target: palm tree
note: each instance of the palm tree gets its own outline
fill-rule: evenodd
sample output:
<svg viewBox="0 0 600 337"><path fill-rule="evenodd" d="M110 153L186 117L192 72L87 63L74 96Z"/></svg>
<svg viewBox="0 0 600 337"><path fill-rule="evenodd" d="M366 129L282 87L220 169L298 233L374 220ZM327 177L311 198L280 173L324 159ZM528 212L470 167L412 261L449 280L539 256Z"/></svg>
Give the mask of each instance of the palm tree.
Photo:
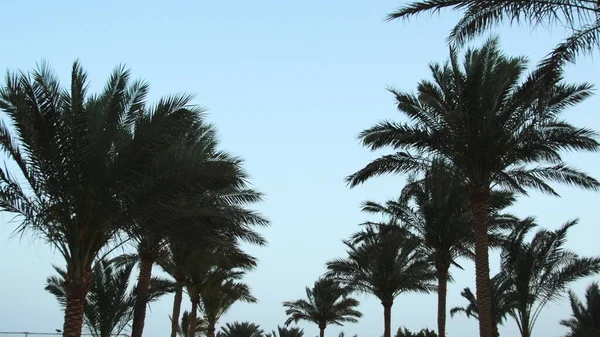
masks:
<svg viewBox="0 0 600 337"><path fill-rule="evenodd" d="M473 38L479 36L505 20L512 24L526 22L534 26L541 24L558 24L562 27L570 27L571 35L565 40L558 44L542 63L542 67L550 76L556 68L561 67L567 62L574 62L577 56L597 50L600 42L600 5L597 1L581 0L550 1L542 0L500 0L490 1L468 0L424 0L411 3L402 7L388 15L387 20L406 18L427 12L438 12L443 9L448 8L465 11L463 16L452 30L448 41L464 44Z"/></svg>
<svg viewBox="0 0 600 337"><path fill-rule="evenodd" d="M301 299L291 302L287 301L282 304L286 309L285 314L289 316L285 323L286 325L304 320L318 325L320 332L320 337L324 337L325 328L329 325L337 325L341 326L347 322L356 323L362 315L356 308L359 304L359 301L350 297L351 289L341 286L335 279L324 277L320 277L314 284L312 288L306 287L306 299Z"/></svg>
<svg viewBox="0 0 600 337"><path fill-rule="evenodd" d="M573 312L571 318L561 321L560 324L569 328L570 329L566 336L567 337L600 337L600 290L597 283L592 283L587 289L585 295L585 304L582 303L572 291L569 294L571 306Z"/></svg>
<svg viewBox="0 0 600 337"><path fill-rule="evenodd" d="M473 238L473 232L471 224L472 216L467 201L467 191L462 181L455 178L443 162L434 161L421 180L411 176L398 199L387 201L384 205L370 201L363 203L363 211L379 214L389 217L391 222L397 222L412 231L420 241L427 257L435 266L438 282L438 336L445 336L447 284L449 280L449 269L452 264L461 268L456 261L460 257L472 257L471 249ZM490 224L491 242L498 241L499 230L508 226L517 221L514 217L498 213L498 210L506 207L514 201L512 194L500 193L495 192L491 199L491 206L493 210L492 220Z"/></svg>
<svg viewBox="0 0 600 337"><path fill-rule="evenodd" d="M236 322L231 323L227 323L224 327L223 326L217 335L219 337L263 337L264 333L260 326L256 324L247 322Z"/></svg>
<svg viewBox="0 0 600 337"><path fill-rule="evenodd" d="M146 305L143 300L151 276L152 268L168 241L169 237L173 240L185 240L196 245L202 241L206 242L212 240L211 236L227 235L246 240L255 244L263 245L266 241L252 230L252 226L269 224L260 214L244 208L250 204L261 201L263 195L247 187L248 177L241 167L241 160L217 149L216 129L202 119L198 119L188 132L177 136L170 140L171 146L176 153L183 148L189 148L197 162L197 179L211 182L204 189L178 195L157 195L154 203L158 205L169 203L185 212L194 211L192 219L185 218L186 231L177 231L173 229L182 219L172 217L168 212L158 217L154 214L147 213L135 219L126 229L128 236L135 240L140 270L137 289L141 299L136 303L131 337L141 337L146 313ZM146 191L142 194L137 193L127 197L134 205L139 198L145 198ZM154 167L149 166L149 177ZM189 240L191 233L198 235L191 235L193 241Z"/></svg>
<svg viewBox="0 0 600 337"><path fill-rule="evenodd" d="M549 302L559 300L566 291L569 284L580 279L600 272L600 257L591 258L581 257L565 248L566 236L569 229L576 224L577 220L566 223L558 229L553 231L540 228L529 243L525 237L535 225L523 226L511 235L501 255L502 276L511 286L510 293L515 306L514 317L521 333L522 337L530 337L534 326L540 313Z"/></svg>
<svg viewBox="0 0 600 337"><path fill-rule="evenodd" d="M236 302L241 301L251 303L256 303L257 299L251 295L250 290L247 284L230 279L220 279L213 282L209 282L208 286L202 289L200 294L201 310L207 322L207 337L215 337L215 327L217 322L231 307Z"/></svg>
<svg viewBox="0 0 600 337"><path fill-rule="evenodd" d="M238 280L245 276L245 272L253 269L256 265L256 259L244 253L238 248L237 243L224 241L222 243L204 247L194 252L195 263L189 266L186 277L185 286L191 302L192 307L191 314L191 322L194 323L196 319L199 307L202 303L202 295L212 288L231 280L232 281ZM208 326L208 335L214 334L213 325L211 328L211 322L207 322ZM214 315L221 316L216 312L211 311L212 319L215 324L218 317L215 319ZM244 299L251 301L252 297L247 294L241 294ZM213 310L214 302L209 302L209 310ZM208 294L204 296L208 299Z"/></svg>
<svg viewBox="0 0 600 337"><path fill-rule="evenodd" d="M273 331L270 335L272 337L303 337L304 335L304 331L298 327L290 327L292 328L277 326L277 331Z"/></svg>
<svg viewBox="0 0 600 337"><path fill-rule="evenodd" d="M181 322L177 324L178 328L177 331L176 336L181 337L187 337L188 333L191 329L190 324L190 313L185 310L181 316ZM194 333L191 335L194 337L198 337L206 334L207 330L207 326L206 321L201 319L197 319L195 325L195 329L193 329ZM172 319L174 318L170 317L172 321Z"/></svg>
<svg viewBox="0 0 600 337"><path fill-rule="evenodd" d="M263 245L267 242L250 228L255 225L267 225L268 221L256 213L245 209L246 204L260 201L262 197L259 193L249 189L237 189L238 185L244 185L246 178L239 170L231 170L237 174L231 177L230 187L210 193L209 198L201 198L197 205L190 206L207 209L207 220L212 221L212 228L202 228L205 222L196 223L200 231L204 231L204 236L194 243L197 244L203 241L208 245L210 240L223 240L220 236L239 238L253 244ZM138 281L138 296L145 297L145 291L139 291L139 289L147 289L147 281L151 276L152 267L157 261L168 242L182 239L176 235L169 235L170 226L160 227L157 231L156 226L134 226L129 235L137 241L137 247L140 270ZM139 300L135 311L131 337L141 337L146 309L146 304ZM213 148L214 139L210 138L206 140L206 148ZM224 158L207 159L222 161L226 160L225 155L220 155ZM215 210L219 210L223 213L219 215ZM214 156L209 153L207 157ZM174 314L173 318L179 316Z"/></svg>
<svg viewBox="0 0 600 337"><path fill-rule="evenodd" d="M598 151L597 133L585 128L577 128L560 118L561 112L591 96L592 84L571 85L562 82L558 75L550 87L541 88L537 81L540 77L535 73L521 81L527 63L524 57L508 57L499 51L498 39L490 39L479 49L466 51L461 67L456 49L450 47L450 61L443 65L435 64L430 65L434 81L419 82L417 95L389 89L396 97L398 109L410 118L410 122L405 124L384 121L360 134L361 143L373 150L389 146L398 152L378 158L347 178L350 186L355 186L373 177L389 173L401 173L425 171L435 156L450 163L455 175L464 180L468 190L470 207L473 213L473 225L475 244L476 288L479 311L480 337L492 336L491 300L489 272L488 241L489 205L493 186L525 194L527 188L534 188L553 195L558 195L547 182L554 181L596 190L600 183L583 173L566 165L561 156L560 150L577 150Z"/></svg>
<svg viewBox="0 0 600 337"><path fill-rule="evenodd" d="M84 323L93 337L108 337L121 334L132 321L133 311L136 299L135 292L129 289L129 282L134 265L130 263L120 267L115 267L115 261L99 260L93 268L91 287L86 297ZM56 297L63 308L66 304L66 280L67 275L66 271L58 267L54 267L59 276L49 276L45 289ZM172 290L172 283L166 280L155 277L151 279L150 288L147 294L147 302L153 302L163 295Z"/></svg>
<svg viewBox="0 0 600 337"><path fill-rule="evenodd" d="M511 287L510 283L503 279L502 274L497 274L491 279L492 291L492 316L494 325L493 328L493 337L499 337L498 325L503 325L506 320L507 316L513 316L515 306L512 298L510 292ZM465 288L460 294L468 301L468 305L463 307L455 307L450 310L451 317L458 313L464 313L468 317L472 317L478 319L477 301L475 296L469 288Z"/></svg>
<svg viewBox="0 0 600 337"><path fill-rule="evenodd" d="M175 281L175 292L172 315L171 316L171 337L176 337L180 333L181 327L178 323L180 315L181 306L183 298L183 290L186 284L188 272L197 261L194 253L196 252L190 245L176 241L171 240L165 250L164 256L158 260L158 263L164 271L168 273ZM187 330L184 330L183 337L187 334Z"/></svg>
<svg viewBox="0 0 600 337"><path fill-rule="evenodd" d="M377 297L382 303L384 310L384 337L391 337L391 309L395 298L402 293L411 292L419 292L428 293L436 288L431 282L436 279L436 274L418 239L401 228L395 226L375 225L367 225L367 229L354 236L358 239L352 241L344 241L348 256L344 259L337 259L327 263L328 275L336 278L353 290L371 294Z"/></svg>
<svg viewBox="0 0 600 337"><path fill-rule="evenodd" d="M166 222L159 219L169 219L171 233L187 233L187 237L193 237L198 231L190 231L190 224L206 221L206 210L191 208L182 211L179 201L221 183L221 178L237 166L214 164L211 179L207 179L206 160L197 154L201 146L193 141L181 147L181 135L198 135L202 111L190 105L192 97L188 95L176 95L164 98L150 108L146 106L147 83L130 81L129 70L117 66L100 95L88 94L87 76L77 61L73 66L69 90L63 88L45 63L30 73L9 73L0 91L0 109L6 113L7 120L0 124L0 146L13 164L12 169L4 168L0 173L0 210L15 214L19 222L17 233L32 231L42 236L56 248L66 261L66 303L63 333L64 337L80 337L83 324L85 300L91 285L93 263L108 243L120 244L116 235L139 219L157 219L147 226L164 226Z"/></svg>

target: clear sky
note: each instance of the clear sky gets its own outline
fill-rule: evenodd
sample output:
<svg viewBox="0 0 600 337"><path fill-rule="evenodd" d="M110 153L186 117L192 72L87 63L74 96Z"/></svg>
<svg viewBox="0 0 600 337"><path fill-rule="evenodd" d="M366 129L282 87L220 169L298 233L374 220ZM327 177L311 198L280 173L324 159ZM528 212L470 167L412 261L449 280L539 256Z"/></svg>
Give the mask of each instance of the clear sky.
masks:
<svg viewBox="0 0 600 337"><path fill-rule="evenodd" d="M311 284L324 270L325 261L345 254L341 241L357 229L357 224L369 218L359 212L359 202L369 199L379 201L395 197L404 183L403 177L382 177L350 191L342 179L377 156L358 145L357 133L384 118L401 118L395 109L393 96L384 90L389 84L404 90L413 90L420 79L429 77L428 62L447 60L446 34L458 16L450 11L405 22L383 23L385 14L404 3L400 0L206 1L28 1L3 0L1 13L4 36L0 53L0 68L29 70L40 60L47 59L66 85L72 62L78 57L89 74L93 89L98 91L115 65L125 63L136 77L145 79L152 84L151 100L176 91L197 93L197 103L210 109L209 120L217 124L224 148L244 158L256 188L267 194L267 200L256 207L272 221L272 226L263 231L270 243L268 247L250 249L260 260L259 268L246 278L259 304L236 304L220 323L241 319L258 323L268 332L286 320L281 302L304 296L304 287ZM62 314L55 299L43 290L46 277L52 273L51 263L63 264L59 255L39 240L9 238L14 226L6 215L0 230L0 331L50 332L62 327ZM582 222L570 232L568 246L583 255L600 254L596 241L599 234L597 210L600 195L561 187L562 199L534 194L522 198L512 210L520 216L535 215L545 227L554 228L577 216ZM558 28L550 32L525 28L498 29L504 49L511 55L527 55L537 63L565 33ZM403 325L411 329L436 328L436 295L407 294L395 300L392 319L393 330ZM383 329L382 306L373 296L361 295L362 321L342 327L345 332L363 337L381 336ZM145 336L156 337L168 335L172 299L169 295L152 305L146 321ZM534 336L561 336L558 321L571 313L566 299L545 309L534 331ZM595 97L571 111L567 117L576 124L600 130L599 97ZM459 294L462 288L474 285L474 268L471 262L465 262L466 271L454 270L455 283L449 286L448 307L465 304ZM569 68L567 78L572 81L596 81L600 74L590 57ZM448 318L448 336L476 337L477 322L463 317ZM569 162L600 178L599 155L590 154L568 155ZM513 320L500 329L503 336L519 335ZM317 326L301 323L308 337L317 335ZM591 280L587 279L572 286L580 295ZM341 329L333 326L325 333L335 337ZM493 257L492 274L497 271L497 257Z"/></svg>

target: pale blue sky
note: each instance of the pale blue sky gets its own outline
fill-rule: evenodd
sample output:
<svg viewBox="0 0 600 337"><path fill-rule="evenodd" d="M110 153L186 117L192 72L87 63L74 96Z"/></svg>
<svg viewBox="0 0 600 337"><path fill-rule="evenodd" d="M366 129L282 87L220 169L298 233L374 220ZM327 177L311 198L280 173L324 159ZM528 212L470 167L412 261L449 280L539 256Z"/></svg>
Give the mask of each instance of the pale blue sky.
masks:
<svg viewBox="0 0 600 337"><path fill-rule="evenodd" d="M399 0L261 1L26 1L4 0L2 6L3 46L0 50L0 69L31 69L42 59L48 60L65 84L74 58L79 58L91 77L92 89L98 90L116 64L123 63L131 67L134 75L152 83L151 101L165 94L184 91L197 94L196 102L210 109L208 118L218 126L224 148L245 158L255 186L268 196L257 208L272 220L272 227L263 231L270 243L266 248L249 250L260 258L260 267L247 278L259 304L236 304L220 323L236 320L254 321L269 331L286 320L281 302L304 296L304 287L311 284L324 270L324 262L345 253L341 241L358 228L356 224L368 219L358 211L359 202L368 199L382 201L395 196L404 183L401 177L379 178L350 191L342 179L376 157L358 144L356 134L383 118L398 118L392 95L383 89L389 85L412 91L418 80L429 76L428 62L446 60L448 54L444 39L458 15L451 12L411 21L384 23L385 14L404 3ZM51 263L61 263L59 256L41 241L9 239L14 224L0 225L0 271L0 331L50 332L62 327L62 314L55 299L43 290L46 277L52 273ZM520 216L537 215L543 225L553 229L571 218L580 217L582 222L571 231L568 246L583 254L600 254L596 241L599 233L596 209L600 195L561 187L562 199L533 194L521 199L513 211ZM408 294L397 297L393 310L393 330L403 325L411 329L436 328L436 296ZM558 28L552 33L515 28L498 30L503 48L511 55L528 55L536 62L564 35ZM375 298L360 295L363 320L343 327L344 332L365 337L382 335L382 307ZM167 335L173 297L168 296L150 307L144 336L155 337ZM536 327L533 336L561 336L558 321L571 313L566 301L547 307ZM570 121L600 130L599 97L595 97L570 112ZM464 304L459 295L461 288L474 285L473 265L466 261L466 271L454 271L456 282L449 287L448 307ZM448 319L448 336L476 337L477 322L463 317ZM590 57L568 71L568 79L576 81L596 81L600 74ZM568 156L571 163L600 178L599 155L581 154ZM510 320L500 334L517 336L516 325ZM308 337L317 335L314 325L301 324ZM580 294L591 280L585 280L573 286ZM332 326L325 333L336 337L340 329ZM495 257L492 272L498 271Z"/></svg>

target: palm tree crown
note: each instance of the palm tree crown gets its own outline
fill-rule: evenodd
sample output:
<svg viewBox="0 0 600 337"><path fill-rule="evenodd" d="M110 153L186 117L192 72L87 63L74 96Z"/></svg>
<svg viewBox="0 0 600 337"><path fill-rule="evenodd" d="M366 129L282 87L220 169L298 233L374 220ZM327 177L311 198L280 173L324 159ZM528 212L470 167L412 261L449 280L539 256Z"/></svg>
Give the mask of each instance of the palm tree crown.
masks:
<svg viewBox="0 0 600 337"><path fill-rule="evenodd" d="M389 337L391 333L391 308L395 299L399 294L407 292L428 292L435 289L433 282L436 277L435 270L421 247L420 240L402 228L391 225L375 225L369 224L365 230L355 236L355 241L343 241L347 248L347 258L333 260L327 263L328 274L338 279L352 289L376 296L381 302L384 308L384 336Z"/></svg>
<svg viewBox="0 0 600 337"><path fill-rule="evenodd" d="M561 321L560 324L569 328L570 329L566 336L567 337L600 337L600 289L597 283L592 283L587 289L585 295L585 304L581 302L573 292L569 293L570 300L572 311L572 317Z"/></svg>
<svg viewBox="0 0 600 337"><path fill-rule="evenodd" d="M291 302L284 302L283 305L286 309L285 314L289 316L285 323L286 325L303 320L312 322L318 325L321 332L321 337L323 337L325 328L329 325L342 325L346 322L357 323L359 318L363 315L355 309L360 302L353 298L349 297L351 289L342 286L335 280L331 278L323 277L315 282L312 289L307 287L306 292L307 299L302 299Z"/></svg>
<svg viewBox="0 0 600 337"><path fill-rule="evenodd" d="M511 286L508 292L511 296L514 307L513 315L521 332L523 337L530 337L534 326L543 308L550 302L562 298L569 284L580 279L600 272L600 258L581 257L564 247L568 230L576 224L577 220L568 222L558 229L553 231L544 229L538 230L530 241L525 240L526 235L536 226L532 223L524 226L513 232L501 254L501 275Z"/></svg>

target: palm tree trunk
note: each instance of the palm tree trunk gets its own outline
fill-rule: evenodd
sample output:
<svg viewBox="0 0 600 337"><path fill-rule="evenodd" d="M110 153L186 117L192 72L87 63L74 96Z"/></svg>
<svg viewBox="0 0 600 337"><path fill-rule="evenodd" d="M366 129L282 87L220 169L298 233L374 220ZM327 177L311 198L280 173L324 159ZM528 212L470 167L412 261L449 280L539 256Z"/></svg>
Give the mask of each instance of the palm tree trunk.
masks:
<svg viewBox="0 0 600 337"><path fill-rule="evenodd" d="M211 323L209 323L207 330L207 337L215 337L215 324Z"/></svg>
<svg viewBox="0 0 600 337"><path fill-rule="evenodd" d="M382 304L384 309L384 333L383 337L391 337L391 309L393 304L393 300L382 300Z"/></svg>
<svg viewBox="0 0 600 337"><path fill-rule="evenodd" d="M197 298L192 298L191 301L192 307L189 320L189 324L187 333L187 337L194 337L195 335L196 330L197 310L199 303L199 299Z"/></svg>
<svg viewBox="0 0 600 337"><path fill-rule="evenodd" d="M66 305L64 317L63 333L63 337L81 337L84 317L85 300L90 287L91 277L91 271L88 277L83 277L67 279L66 284Z"/></svg>
<svg viewBox="0 0 600 337"><path fill-rule="evenodd" d="M152 273L152 268L156 258L156 254L148 253L139 254L141 259L140 264L140 270L136 290L136 300L134 308L131 337L142 337L146 315L147 299Z"/></svg>
<svg viewBox="0 0 600 337"><path fill-rule="evenodd" d="M320 336L320 337L324 337L325 330L326 326L326 324L319 324Z"/></svg>
<svg viewBox="0 0 600 337"><path fill-rule="evenodd" d="M448 271L449 267L441 264L436 265L438 277L438 315L437 319L438 329L438 337L445 337L446 335L445 331L446 325L446 301L447 293Z"/></svg>
<svg viewBox="0 0 600 337"><path fill-rule="evenodd" d="M179 319L182 301L183 295L182 297L183 291L183 282L177 280L175 293L173 305L172 318L172 326L171 337L177 337L177 332L179 329Z"/></svg>
<svg viewBox="0 0 600 337"><path fill-rule="evenodd" d="M480 337L493 337L492 303L491 288L489 273L488 229L490 190L487 186L472 191L470 195L470 202L473 213L473 220L475 248L476 286L476 291L479 327L479 333Z"/></svg>

